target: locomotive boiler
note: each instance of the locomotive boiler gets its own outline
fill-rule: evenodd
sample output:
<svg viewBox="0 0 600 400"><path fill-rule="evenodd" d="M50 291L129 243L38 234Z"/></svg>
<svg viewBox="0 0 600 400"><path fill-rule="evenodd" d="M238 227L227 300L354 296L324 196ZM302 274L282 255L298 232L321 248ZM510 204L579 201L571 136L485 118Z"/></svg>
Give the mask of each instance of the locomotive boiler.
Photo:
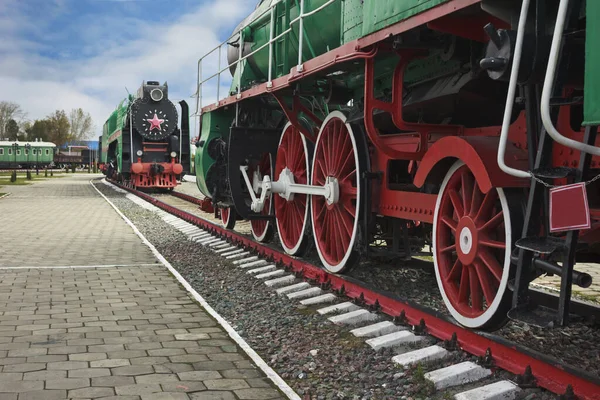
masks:
<svg viewBox="0 0 600 400"><path fill-rule="evenodd" d="M172 189L178 184L177 179L190 170L189 127L189 113L186 101L179 102L182 112L181 117L181 127L179 127L177 109L168 96L168 86L166 82L162 85L155 81L143 82L136 96L130 95L122 101L105 123L101 140L102 144L101 161L104 165L103 171L108 176L130 185L135 188L155 188Z"/></svg>

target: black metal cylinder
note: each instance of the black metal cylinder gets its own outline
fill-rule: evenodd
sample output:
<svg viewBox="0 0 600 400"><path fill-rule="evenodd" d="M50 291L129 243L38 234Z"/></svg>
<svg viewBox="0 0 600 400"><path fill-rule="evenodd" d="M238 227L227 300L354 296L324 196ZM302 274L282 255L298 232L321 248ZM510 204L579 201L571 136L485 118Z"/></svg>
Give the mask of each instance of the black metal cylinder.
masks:
<svg viewBox="0 0 600 400"><path fill-rule="evenodd" d="M562 276L562 268L558 265L554 263L543 260L538 258L534 258L533 262L536 267L541 269L549 273L554 274L558 276ZM592 278L589 274L573 270L573 283L583 288L591 286L592 282Z"/></svg>

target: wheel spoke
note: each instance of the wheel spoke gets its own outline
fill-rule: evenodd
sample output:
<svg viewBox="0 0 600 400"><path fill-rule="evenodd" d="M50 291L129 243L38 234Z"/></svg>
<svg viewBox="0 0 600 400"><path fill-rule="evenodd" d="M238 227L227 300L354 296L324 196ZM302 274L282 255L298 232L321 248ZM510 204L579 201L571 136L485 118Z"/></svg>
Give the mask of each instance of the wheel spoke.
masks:
<svg viewBox="0 0 600 400"><path fill-rule="evenodd" d="M458 225L457 221L456 221L451 218L447 216L442 216L442 222L449 227L452 231L454 233L456 232L457 226Z"/></svg>
<svg viewBox="0 0 600 400"><path fill-rule="evenodd" d="M496 191L491 189L485 196L477 214L475 217L475 223L479 226L483 221L487 221L492 212L495 202L497 198Z"/></svg>
<svg viewBox="0 0 600 400"><path fill-rule="evenodd" d="M468 215L470 212L470 208L472 200L473 194L473 182L470 175L469 171L465 169L461 175L461 186L462 202L464 215Z"/></svg>
<svg viewBox="0 0 600 400"><path fill-rule="evenodd" d="M494 256L486 249L480 249L478 256L483 263L492 274L499 283L502 280L503 270L501 266Z"/></svg>
<svg viewBox="0 0 600 400"><path fill-rule="evenodd" d="M445 279L447 283L454 281L459 278L459 270L460 272L464 268L462 264L459 259L457 259L454 264L452 268L448 274Z"/></svg>
<svg viewBox="0 0 600 400"><path fill-rule="evenodd" d="M483 305L481 293L481 289L479 283L479 279L476 271L474 271L475 267L474 265L472 268L469 268L470 293L471 295L471 306L474 310L479 311L483 310Z"/></svg>
<svg viewBox="0 0 600 400"><path fill-rule="evenodd" d="M504 218L503 211L501 211L485 223L480 229L480 231L489 231L494 229L498 227L504 222Z"/></svg>
<svg viewBox="0 0 600 400"><path fill-rule="evenodd" d="M505 249L506 247L506 243L491 239L480 233L480 237L479 244L488 247L499 249Z"/></svg>
<svg viewBox="0 0 600 400"><path fill-rule="evenodd" d="M493 303L495 297L495 293L494 289L490 286L490 282L488 278L489 274L486 273L483 265L477 261L475 261L474 266L477 273L478 280L482 290L488 307Z"/></svg>
<svg viewBox="0 0 600 400"><path fill-rule="evenodd" d="M469 290L469 267L463 266L461 273L461 277L458 296L458 303L468 304Z"/></svg>
<svg viewBox="0 0 600 400"><path fill-rule="evenodd" d="M463 207L462 202L459 195L456 190L449 190L448 194L453 205L457 215L460 217L464 216L464 211Z"/></svg>
<svg viewBox="0 0 600 400"><path fill-rule="evenodd" d="M453 244L449 246L441 249L441 253L446 253L451 251L455 251L456 249L456 244Z"/></svg>

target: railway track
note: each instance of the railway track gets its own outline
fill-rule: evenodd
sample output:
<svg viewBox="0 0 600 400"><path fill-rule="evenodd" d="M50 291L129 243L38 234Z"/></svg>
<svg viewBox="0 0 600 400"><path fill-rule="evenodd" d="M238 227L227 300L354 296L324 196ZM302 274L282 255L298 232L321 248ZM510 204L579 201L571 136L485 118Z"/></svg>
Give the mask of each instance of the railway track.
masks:
<svg viewBox="0 0 600 400"><path fill-rule="evenodd" d="M190 240L210 248L265 284L276 292L302 304L320 307L318 311L335 323L350 326L359 323L364 326L351 331L356 337L364 338L374 351L404 345L422 346L432 337L445 345L426 346L416 350L394 355L393 362L406 366L416 363L442 360L454 351L462 351L480 358L478 363L468 361L425 373L425 377L438 390L475 381L489 376L495 368L515 374L515 379L498 381L457 395L457 399L514 398L521 391L516 382L525 387L538 386L565 398L600 399L600 380L595 376L496 335L468 330L457 325L444 315L388 292L380 291L356 279L331 274L308 262L296 259L267 245L261 244L238 232L227 230L215 223L168 204L150 195L119 185L123 189L128 191L148 203L168 213L163 219L187 235ZM198 199L175 192L176 197L195 203Z"/></svg>

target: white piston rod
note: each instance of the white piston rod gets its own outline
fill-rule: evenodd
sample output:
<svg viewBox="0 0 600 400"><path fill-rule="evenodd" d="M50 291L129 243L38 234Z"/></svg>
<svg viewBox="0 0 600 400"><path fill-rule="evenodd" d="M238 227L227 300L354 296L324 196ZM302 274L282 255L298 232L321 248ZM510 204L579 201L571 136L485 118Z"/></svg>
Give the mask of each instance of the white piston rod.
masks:
<svg viewBox="0 0 600 400"><path fill-rule="evenodd" d="M295 183L294 176L292 172L287 168L282 171L278 181L273 182L270 177L266 174L261 181L259 176L254 176L254 186L251 182L247 172L248 166L240 166L240 170L243 176L252 199L251 211L258 213L262 212L267 197L271 193L277 194L287 201L292 201L295 194L303 194L317 196L323 196L328 204L333 204L339 202L339 185L337 179L333 177L327 177L326 182L324 186L315 186ZM256 192L260 192L260 197L256 197Z"/></svg>

